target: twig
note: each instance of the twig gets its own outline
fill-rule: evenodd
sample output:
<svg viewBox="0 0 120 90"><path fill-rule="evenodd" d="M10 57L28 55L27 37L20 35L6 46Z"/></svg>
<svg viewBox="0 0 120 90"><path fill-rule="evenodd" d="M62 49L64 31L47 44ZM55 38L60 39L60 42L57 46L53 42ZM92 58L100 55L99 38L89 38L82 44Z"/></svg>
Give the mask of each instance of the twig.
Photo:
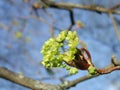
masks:
<svg viewBox="0 0 120 90"><path fill-rule="evenodd" d="M71 23L69 27L68 26L68 31L70 31L71 30L73 25L75 24L73 11L71 10L69 10L70 21Z"/></svg>
<svg viewBox="0 0 120 90"><path fill-rule="evenodd" d="M103 74L108 74L108 73L111 73L112 71L115 71L115 70L120 70L120 62L119 63L115 56L112 57L111 61L112 63L109 65L105 67L103 69L97 69L97 70L102 70L100 71L101 73L98 73L94 75L87 75L87 76L84 76L77 79L75 80L68 82L68 84L61 84L61 86L68 89L69 88L72 87L78 84L78 83L81 83L81 82L91 79L91 78L94 78ZM114 61L116 64L113 63ZM102 71L102 72L101 71ZM103 72L104 71L104 72Z"/></svg>
<svg viewBox="0 0 120 90"><path fill-rule="evenodd" d="M72 25L76 24L75 23L74 18L74 14L72 10L69 10L70 16L70 20Z"/></svg>
<svg viewBox="0 0 120 90"><path fill-rule="evenodd" d="M53 85L45 83L43 83L37 80L34 80L32 79L19 74L15 74L15 73L3 67L0 67L0 78L3 78L10 81L20 85L26 87L36 90L48 90L49 87L49 90L64 90L62 89L61 88L61 87L57 85Z"/></svg>
<svg viewBox="0 0 120 90"><path fill-rule="evenodd" d="M114 10L120 7L120 3L117 4L111 8L110 9Z"/></svg>
<svg viewBox="0 0 120 90"><path fill-rule="evenodd" d="M15 73L5 68L1 67L0 68L0 78L6 79L10 81L20 85L23 86L36 90L48 90L49 87L49 90L62 90L67 89L71 87L76 85L77 84L86 80L88 80L95 77L99 76L99 75L111 73L111 72L116 70L120 70L120 61L119 63L115 56L112 57L112 62L111 64L107 66L102 69L101 68L102 72L104 71L104 73L96 73L98 74L93 75L89 75L82 77L79 78L75 80L71 81L66 84L67 83L63 84L65 83L58 85L53 85L45 83L39 82L38 80L34 80L32 79L19 74L15 74ZM108 73L105 73L106 72Z"/></svg>
<svg viewBox="0 0 120 90"><path fill-rule="evenodd" d="M45 8L44 10L45 12L51 20L51 24L49 24L50 28L50 31L51 37L54 37L54 27L55 21L50 13L47 12Z"/></svg>
<svg viewBox="0 0 120 90"><path fill-rule="evenodd" d="M100 75L98 74L94 75L90 76L91 75L84 76L72 81L68 82L68 84L64 85L66 84L60 85L63 87L67 89L69 89L69 88L74 86L77 85L77 84L90 79L93 78L97 77L98 76Z"/></svg>
<svg viewBox="0 0 120 90"><path fill-rule="evenodd" d="M109 15L112 21L113 27L114 25L114 30L117 36L119 41L120 41L120 33L118 29L117 24L114 18L114 17L110 11Z"/></svg>
<svg viewBox="0 0 120 90"><path fill-rule="evenodd" d="M75 8L77 8L87 10L98 12L107 13L109 13L110 11L111 10L111 13L118 14L120 14L120 10L112 10L111 9L102 7L93 5L84 5L71 3L57 2L56 2L49 0L41 0L50 7L53 8L64 9L69 10Z"/></svg>

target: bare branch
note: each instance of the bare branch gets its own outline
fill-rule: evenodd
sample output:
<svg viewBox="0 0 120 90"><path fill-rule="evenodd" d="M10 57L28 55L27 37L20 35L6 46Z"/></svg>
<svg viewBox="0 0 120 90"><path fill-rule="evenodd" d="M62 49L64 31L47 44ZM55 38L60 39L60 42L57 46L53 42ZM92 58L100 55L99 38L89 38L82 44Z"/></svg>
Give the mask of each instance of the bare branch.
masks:
<svg viewBox="0 0 120 90"><path fill-rule="evenodd" d="M114 30L117 36L119 41L120 41L120 33L118 29L117 24L114 18L114 17L111 12L109 14L112 21L113 27L114 25Z"/></svg>
<svg viewBox="0 0 120 90"><path fill-rule="evenodd" d="M19 74L15 74L15 73L5 68L1 67L0 68L0 78L3 78L10 81L20 85L26 87L36 90L48 90L49 87L49 90L62 90L60 86L56 85L46 84L48 83L43 83L37 80L34 80L32 79Z"/></svg>
<svg viewBox="0 0 120 90"><path fill-rule="evenodd" d="M98 6L92 5L84 5L71 3L57 2L52 1L48 0L41 0L50 7L54 8L63 9L69 10L75 8L87 10L93 11L97 12L108 13L111 11L111 13L118 14L120 14L120 11L118 10L111 10L111 9Z"/></svg>
<svg viewBox="0 0 120 90"><path fill-rule="evenodd" d="M74 86L77 85L77 84L90 79L94 78L103 74L107 74L113 72L111 71L120 70L120 61L119 63L115 56L112 56L111 62L113 62L111 64L101 69L96 69L98 70L102 70L100 72L102 73L98 73L94 75L90 75L84 76L72 81L68 82L68 84L62 84L61 86L68 89L69 88ZM113 63L114 61L115 63L116 64Z"/></svg>
<svg viewBox="0 0 120 90"><path fill-rule="evenodd" d="M88 80L95 77L99 76L103 74L107 74L113 72L111 71L120 70L120 61L119 63L115 56L113 56L111 60L112 62L111 64L107 66L102 69L97 69L98 71L98 73L94 75L90 75L84 76L72 81L68 82L68 84L63 84L65 83L57 85L53 85L45 83L43 83L37 80L34 80L32 79L19 74L15 74L15 73L5 68L1 67L0 70L0 77L15 83L20 85L23 86L36 90L48 90L49 87L49 90L64 90L76 85L77 84L86 80Z"/></svg>
<svg viewBox="0 0 120 90"><path fill-rule="evenodd" d="M117 4L111 8L110 9L114 10L120 7L120 3Z"/></svg>
<svg viewBox="0 0 120 90"><path fill-rule="evenodd" d="M71 10L69 10L70 21L71 23L69 27L68 26L68 31L71 30L73 25L75 24L73 11Z"/></svg>
<svg viewBox="0 0 120 90"><path fill-rule="evenodd" d="M73 26L75 23L74 18L74 14L72 10L69 10L71 23Z"/></svg>

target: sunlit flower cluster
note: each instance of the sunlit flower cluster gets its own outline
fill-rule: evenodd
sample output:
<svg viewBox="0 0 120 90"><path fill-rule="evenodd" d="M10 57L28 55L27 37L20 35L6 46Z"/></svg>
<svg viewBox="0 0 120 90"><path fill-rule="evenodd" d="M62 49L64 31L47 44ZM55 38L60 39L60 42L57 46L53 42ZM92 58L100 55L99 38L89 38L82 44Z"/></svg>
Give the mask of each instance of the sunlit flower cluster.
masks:
<svg viewBox="0 0 120 90"><path fill-rule="evenodd" d="M60 33L56 38L51 38L45 42L42 48L41 52L43 56L43 59L42 64L47 68L58 67L62 67L69 71L70 74L74 74L78 72L78 69L76 68L71 67L65 64L65 62L68 62L74 59L76 57L74 56L77 52L77 49L76 48L78 44L78 40L79 40L75 31L63 31L61 32ZM63 51L62 50L61 48L65 46L66 47L68 47L67 50Z"/></svg>

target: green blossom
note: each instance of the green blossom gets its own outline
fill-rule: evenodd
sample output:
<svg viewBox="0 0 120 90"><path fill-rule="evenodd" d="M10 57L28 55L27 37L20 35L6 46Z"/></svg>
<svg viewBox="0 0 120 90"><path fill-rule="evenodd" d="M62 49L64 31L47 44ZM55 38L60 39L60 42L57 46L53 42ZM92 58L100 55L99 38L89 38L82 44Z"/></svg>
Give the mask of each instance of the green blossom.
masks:
<svg viewBox="0 0 120 90"><path fill-rule="evenodd" d="M66 62L70 62L68 61L74 60L75 56L75 55L77 52L76 48L78 44L78 40L79 40L77 36L76 31L63 31L55 38L51 38L45 42L42 48L41 52L43 56L43 59L42 64L47 68L58 67L62 67L69 71L70 74L75 74L79 71L75 68L72 68L64 63ZM68 49L64 51L61 51L61 47L63 47L64 46L68 46ZM64 44L64 42L67 42L67 44Z"/></svg>
<svg viewBox="0 0 120 90"><path fill-rule="evenodd" d="M72 75L78 73L78 69L76 68L71 68L69 71L70 75Z"/></svg>
<svg viewBox="0 0 120 90"><path fill-rule="evenodd" d="M65 31L64 31L60 32L60 33L56 39L58 42L62 42L66 37L67 32Z"/></svg>

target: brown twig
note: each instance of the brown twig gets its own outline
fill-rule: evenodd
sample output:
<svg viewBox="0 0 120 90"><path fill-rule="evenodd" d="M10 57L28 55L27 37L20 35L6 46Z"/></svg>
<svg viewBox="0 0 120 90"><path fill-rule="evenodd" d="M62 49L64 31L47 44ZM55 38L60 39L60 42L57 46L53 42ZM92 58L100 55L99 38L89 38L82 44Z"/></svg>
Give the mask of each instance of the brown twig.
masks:
<svg viewBox="0 0 120 90"><path fill-rule="evenodd" d="M110 11L111 10L111 14L112 13L116 14L120 14L120 11L118 10L112 10L111 9L102 7L93 5L84 5L71 3L57 2L56 2L49 0L41 0L50 7L53 8L64 9L69 10L70 9L77 8L91 11L100 12L105 13L109 13Z"/></svg>
<svg viewBox="0 0 120 90"><path fill-rule="evenodd" d="M49 14L45 8L44 11L46 14L47 14L51 21L50 25L49 23L51 37L54 37L54 27L55 21L50 13Z"/></svg>
<svg viewBox="0 0 120 90"><path fill-rule="evenodd" d="M114 30L117 36L119 41L120 41L120 33L118 29L117 24L114 18L114 17L110 11L109 15L112 21L113 27L114 25Z"/></svg>
<svg viewBox="0 0 120 90"><path fill-rule="evenodd" d="M61 84L61 86L67 89L69 89L69 88L74 86L77 85L77 84L90 79L93 78L97 77L98 76L100 75L98 74L94 75L91 76L89 75L78 78L75 80L68 82L68 84Z"/></svg>
<svg viewBox="0 0 120 90"><path fill-rule="evenodd" d="M97 72L100 74L107 74L115 70L120 70L120 66L114 66L116 67L112 67L108 69L97 69Z"/></svg>
<svg viewBox="0 0 120 90"><path fill-rule="evenodd" d="M120 7L120 3L117 4L110 8L112 10L114 10Z"/></svg>
<svg viewBox="0 0 120 90"><path fill-rule="evenodd" d="M119 63L115 56L112 56L111 62L113 62L111 64L107 66L102 69L97 69L98 73L97 73L94 75L90 75L84 76L72 81L68 82L68 84L61 84L62 87L67 88L67 89L76 85L77 84L90 79L93 78L94 78L103 74L107 74L112 72L116 70L120 70L120 61ZM113 63L114 62L116 63Z"/></svg>
<svg viewBox="0 0 120 90"><path fill-rule="evenodd" d="M3 67L0 67L0 78L3 78L10 81L25 87L27 87L31 89L38 90L48 90L49 87L49 90L63 90L59 88L61 88L61 87L57 85L53 85L45 83L43 83L37 80L34 80L32 79L19 74L15 74L15 73Z"/></svg>
<svg viewBox="0 0 120 90"><path fill-rule="evenodd" d="M39 82L38 80L34 80L32 79L19 74L15 74L15 73L5 68L1 67L0 68L0 78L6 79L10 81L20 85L23 86L36 90L48 90L49 87L49 90L62 90L67 89L71 87L76 85L77 84L82 82L86 80L88 80L95 77L99 76L99 75L111 73L111 72L116 70L120 70L120 61L119 63L115 56L112 57L112 62L111 64L107 66L102 69L96 69L100 71L96 74L94 75L89 75L82 77L79 78L75 80L68 82L66 83L68 84L63 84L65 83L58 85L53 85L45 83Z"/></svg>
<svg viewBox="0 0 120 90"><path fill-rule="evenodd" d="M71 30L73 25L75 24L73 11L71 10L69 10L70 21L71 23L69 27L68 26L68 31L70 31Z"/></svg>
<svg viewBox="0 0 120 90"><path fill-rule="evenodd" d="M107 74L115 70L120 70L120 62L118 62L117 58L113 55L111 59L111 63L114 64L110 66L112 67L100 69L97 69L97 72L100 74Z"/></svg>

